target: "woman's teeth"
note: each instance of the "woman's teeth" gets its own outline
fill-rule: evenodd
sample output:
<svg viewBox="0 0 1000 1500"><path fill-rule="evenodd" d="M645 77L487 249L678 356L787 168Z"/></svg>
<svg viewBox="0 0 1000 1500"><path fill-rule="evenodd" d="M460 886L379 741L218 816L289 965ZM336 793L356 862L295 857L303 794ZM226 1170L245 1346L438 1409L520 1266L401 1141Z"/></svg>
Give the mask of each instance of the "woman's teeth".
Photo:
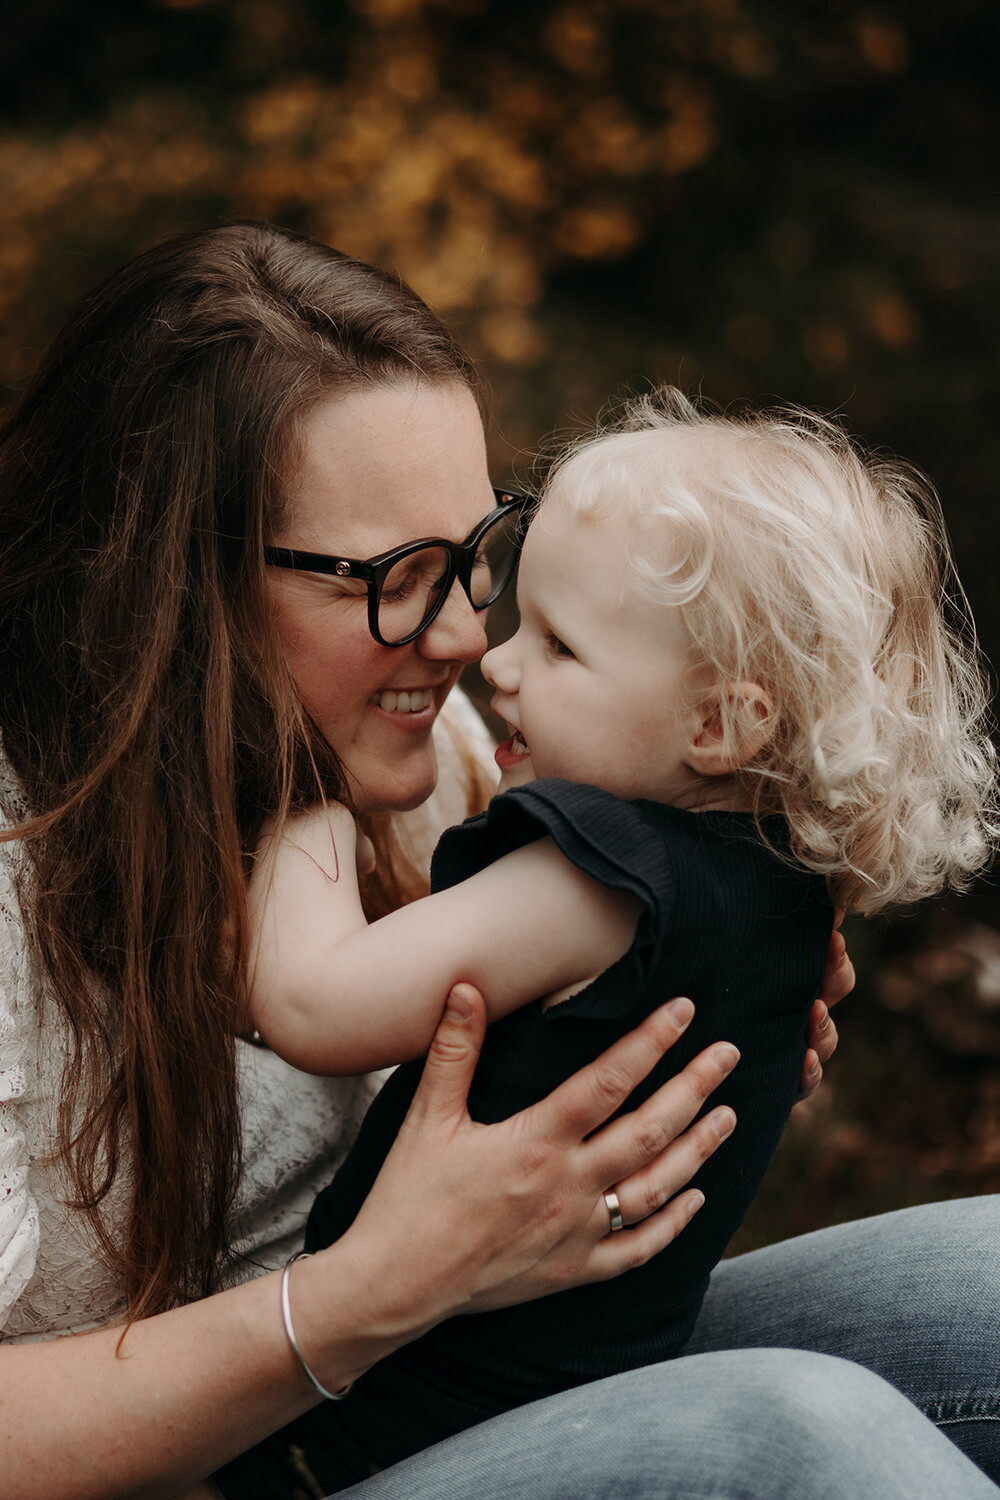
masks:
<svg viewBox="0 0 1000 1500"><path fill-rule="evenodd" d="M517 756L523 756L529 754L529 749L520 732L515 731L511 737L510 746L511 753Z"/></svg>
<svg viewBox="0 0 1000 1500"><path fill-rule="evenodd" d="M386 712L413 713L419 712L430 706L433 700L432 692L428 688L408 691L398 691L386 690L373 694L369 701Z"/></svg>

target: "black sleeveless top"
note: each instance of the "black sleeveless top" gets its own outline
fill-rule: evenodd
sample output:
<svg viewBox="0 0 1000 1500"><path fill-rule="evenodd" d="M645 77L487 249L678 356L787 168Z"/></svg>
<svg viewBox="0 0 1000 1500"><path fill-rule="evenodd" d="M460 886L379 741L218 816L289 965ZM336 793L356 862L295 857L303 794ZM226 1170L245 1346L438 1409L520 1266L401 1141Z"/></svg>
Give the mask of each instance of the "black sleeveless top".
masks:
<svg viewBox="0 0 1000 1500"><path fill-rule="evenodd" d="M693 1179L706 1195L705 1204L679 1237L649 1263L616 1279L490 1313L455 1317L382 1361L360 1380L347 1400L309 1414L307 1452L324 1491L347 1484L493 1414L576 1384L677 1355L692 1331L711 1271L742 1220L777 1145L795 1097L805 1049L805 1018L820 987L833 914L822 878L788 861L783 820L766 819L764 842L749 814L686 811L647 801L628 803L591 786L547 778L494 797L486 812L445 833L434 855L432 887L448 888L523 844L548 834L570 860L608 886L631 891L644 907L629 953L577 995L544 1011L536 1001L490 1026L468 1102L472 1117L486 1123L502 1119L543 1097L672 995L688 995L697 1007L691 1026L624 1106L637 1105L713 1040L728 1039L741 1049L741 1062L707 1104L729 1103L737 1113L737 1129ZM328 1189L319 1195L308 1223L306 1246L313 1251L336 1240L352 1223L389 1149L419 1080L422 1063L400 1066L374 1101L353 1150Z"/></svg>

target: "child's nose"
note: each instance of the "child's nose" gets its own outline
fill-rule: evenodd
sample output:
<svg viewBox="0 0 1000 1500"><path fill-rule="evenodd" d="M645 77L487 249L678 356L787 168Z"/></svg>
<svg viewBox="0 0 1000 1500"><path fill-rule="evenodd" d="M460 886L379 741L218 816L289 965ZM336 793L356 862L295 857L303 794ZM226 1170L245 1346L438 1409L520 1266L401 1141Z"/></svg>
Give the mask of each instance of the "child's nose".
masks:
<svg viewBox="0 0 1000 1500"><path fill-rule="evenodd" d="M515 658L510 650L511 640L488 651L483 657L480 665L482 673L487 682L501 692L511 694L517 692L518 674Z"/></svg>

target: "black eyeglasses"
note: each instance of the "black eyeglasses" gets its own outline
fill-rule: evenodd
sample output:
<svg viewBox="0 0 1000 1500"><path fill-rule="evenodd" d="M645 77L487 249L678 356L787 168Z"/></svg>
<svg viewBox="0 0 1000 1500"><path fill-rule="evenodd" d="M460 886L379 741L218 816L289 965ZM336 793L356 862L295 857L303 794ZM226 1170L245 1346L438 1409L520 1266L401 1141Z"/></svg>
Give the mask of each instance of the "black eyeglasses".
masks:
<svg viewBox="0 0 1000 1500"><path fill-rule="evenodd" d="M419 539L367 560L357 560L265 545L264 561L271 566L323 574L365 585L368 597L368 623L371 634L377 643L390 647L408 644L430 625L440 611L457 577L474 609L480 611L495 601L512 577L523 537L522 518L529 504L528 497L493 488L498 507L489 513L460 545L441 538Z"/></svg>

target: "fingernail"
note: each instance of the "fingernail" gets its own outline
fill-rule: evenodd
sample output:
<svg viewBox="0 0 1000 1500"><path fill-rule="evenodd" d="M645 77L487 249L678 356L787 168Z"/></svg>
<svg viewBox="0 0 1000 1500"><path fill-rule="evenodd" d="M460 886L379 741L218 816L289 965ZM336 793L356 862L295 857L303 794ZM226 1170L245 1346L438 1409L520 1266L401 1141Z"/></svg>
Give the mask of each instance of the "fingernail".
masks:
<svg viewBox="0 0 1000 1500"><path fill-rule="evenodd" d="M740 1058L740 1052L733 1044L725 1042L717 1045L714 1051L713 1059L720 1073L724 1076L733 1070Z"/></svg>
<svg viewBox="0 0 1000 1500"><path fill-rule="evenodd" d="M830 1016L828 1008L824 1004L822 1011L822 1017L818 1022L817 1027L817 1031L821 1033L827 1029L830 1021Z"/></svg>
<svg viewBox="0 0 1000 1500"><path fill-rule="evenodd" d="M821 1071L821 1065L818 1059L812 1063L807 1072L807 1077L812 1078L818 1076Z"/></svg>
<svg viewBox="0 0 1000 1500"><path fill-rule="evenodd" d="M449 993L446 1009L452 1020L459 1024L465 1024L470 1020L472 1013L472 1005L465 991L457 987Z"/></svg>
<svg viewBox="0 0 1000 1500"><path fill-rule="evenodd" d="M693 1190L690 1195L687 1207L687 1217L689 1221L705 1202L705 1195L699 1190Z"/></svg>
<svg viewBox="0 0 1000 1500"><path fill-rule="evenodd" d="M713 1118L713 1127L718 1139L722 1141L728 1138L733 1132L737 1122L735 1112L730 1109L726 1108Z"/></svg>
<svg viewBox="0 0 1000 1500"><path fill-rule="evenodd" d="M671 1001L665 1008L678 1030L683 1030L690 1022L694 1014L694 1005L687 997L680 997Z"/></svg>

